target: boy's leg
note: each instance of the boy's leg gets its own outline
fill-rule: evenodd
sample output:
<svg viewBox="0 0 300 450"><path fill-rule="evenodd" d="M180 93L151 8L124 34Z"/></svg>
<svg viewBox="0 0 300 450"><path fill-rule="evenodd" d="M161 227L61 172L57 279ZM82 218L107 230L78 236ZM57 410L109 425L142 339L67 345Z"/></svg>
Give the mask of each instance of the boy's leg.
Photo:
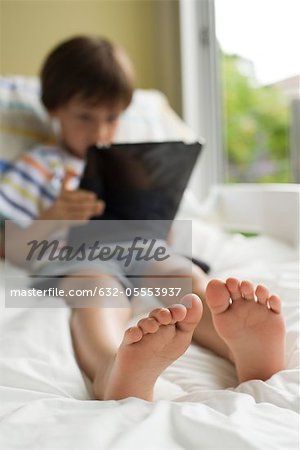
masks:
<svg viewBox="0 0 300 450"><path fill-rule="evenodd" d="M195 326L200 321L202 312L202 305L200 300L197 296L189 295L187 301L189 308L184 307L184 297L181 304L153 310L147 318L140 320L136 326L129 329L124 333L123 331L131 315L131 310L127 298L119 298L118 307L78 308L72 311L71 328L75 351L80 365L92 381L94 394L97 399L120 399L133 396L152 401L154 385L159 375L175 360L184 353L190 344ZM105 276L100 276L95 274L93 278L89 278L88 286L90 290L93 282L96 286L107 287L121 287L115 279ZM82 289L82 279L76 287L76 278L64 278L59 286L66 291L70 289Z"/></svg>
<svg viewBox="0 0 300 450"><path fill-rule="evenodd" d="M142 281L152 287L164 287L166 286L164 278L159 278L164 275L167 277L178 277L187 276L187 274L191 274L192 280L192 289L193 293L199 296L203 304L203 313L201 323L195 329L193 336L193 340L200 345L211 350L221 356L232 361L231 353L226 343L218 334L215 329L212 319L212 315L210 310L207 305L205 292L209 279L205 273L200 268L189 261L182 257L172 258L171 262L167 261L161 261L152 266L151 275L160 275L156 278L146 278ZM162 296L159 298L162 303L167 306L174 302L174 297ZM170 288L172 285L172 278L170 278Z"/></svg>
<svg viewBox="0 0 300 450"><path fill-rule="evenodd" d="M91 380L93 384L93 388L96 398L101 399L103 398L107 381L118 349L123 337L126 326L132 314L130 303L125 295L119 295L115 307L107 307L107 304L110 299L99 296L93 299L100 305L96 307L78 308L73 308L71 320L71 331L75 353L79 364L82 369ZM63 278L59 287L63 289L67 292L71 289L92 289L96 286L104 288L117 288L119 292L124 290L119 282L114 278L106 275L90 274L86 280L86 286L83 286L83 278L88 274L76 273L69 277ZM75 279L80 276L80 281Z"/></svg>
<svg viewBox="0 0 300 450"><path fill-rule="evenodd" d="M285 360L285 329L284 318L281 312L281 301L275 294L270 296L268 290L260 284L255 290L251 282L245 281L240 282L234 278L230 278L224 283L218 280L209 280L199 267L193 266L192 272L193 290L203 301L203 315L201 321L195 329L193 338L197 343L210 349L234 363L237 371L239 382L255 379L265 380L284 368ZM168 302L169 300L161 296L162 301ZM180 276L180 269L177 275ZM174 275L177 270L173 270Z"/></svg>
<svg viewBox="0 0 300 450"><path fill-rule="evenodd" d="M285 367L285 326L284 319L281 309L281 302L278 296L269 294L268 288L260 284L255 289L252 283L245 281L240 282L234 278L230 278L224 283L218 280L209 281L206 292L207 302L212 313L213 322L217 331L227 344L230 349L236 367L239 383L253 379L266 380Z"/></svg>
<svg viewBox="0 0 300 450"><path fill-rule="evenodd" d="M197 294L201 298L203 305L203 315L200 323L196 328L194 332L193 339L199 345L211 350L220 356L228 359L233 362L231 351L226 343L219 335L216 331L212 318L211 310L208 307L206 299L206 289L210 279L207 276L200 268L193 264L192 269L192 277L193 293Z"/></svg>
<svg viewBox="0 0 300 450"><path fill-rule="evenodd" d="M202 305L200 299L196 295L190 294L181 299L181 304L177 304L164 308L159 308L152 311L147 318L140 320L136 326L130 328L125 332L123 341L118 351L107 386L104 398L117 400L129 397L137 397L146 400L151 401L153 397L153 388L158 377L166 368L183 354L190 345L195 327L200 322L202 311Z"/></svg>

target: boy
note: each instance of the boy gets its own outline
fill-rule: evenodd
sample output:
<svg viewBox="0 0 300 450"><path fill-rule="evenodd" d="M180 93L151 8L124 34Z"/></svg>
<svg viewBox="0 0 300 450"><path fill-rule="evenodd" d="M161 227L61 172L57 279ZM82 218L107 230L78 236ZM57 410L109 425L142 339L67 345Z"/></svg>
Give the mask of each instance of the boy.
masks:
<svg viewBox="0 0 300 450"><path fill-rule="evenodd" d="M284 324L278 296L270 296L265 286L258 286L255 291L251 283L230 278L224 283L217 280L208 281L203 272L196 266L192 266L193 294L186 295L179 304L153 310L150 314L124 333L125 326L133 313L128 298L123 294L118 295L118 308L101 307L103 297L96 298L100 307L72 308L71 329L75 352L80 366L90 379L96 399L119 399L131 396L152 400L153 387L159 374L186 350L192 339L231 361L235 364L240 382L255 378L265 380L284 367ZM21 248L20 242L26 240L26 233L36 230L35 239L42 239L52 231L56 231L62 221L87 220L103 211L106 205L92 193L77 189L70 190L70 181L77 184L82 173L87 148L94 144L106 145L112 142L117 127L120 114L130 104L134 86L134 75L130 62L122 50L105 39L83 37L72 38L54 49L46 59L41 73L42 101L52 119L58 124L60 131L60 141L54 146L42 146L25 153L6 174L1 183L0 194L0 206L2 214L13 219L46 220L47 228L40 229L34 222L21 232L16 228L14 238L16 248ZM82 281L86 276L87 287L115 288L120 292L126 277L119 273L115 276L105 273L102 266L94 264L89 266L79 265L60 274L59 288L65 292L83 288ZM167 266L164 275L180 274L180 267L171 269Z"/></svg>

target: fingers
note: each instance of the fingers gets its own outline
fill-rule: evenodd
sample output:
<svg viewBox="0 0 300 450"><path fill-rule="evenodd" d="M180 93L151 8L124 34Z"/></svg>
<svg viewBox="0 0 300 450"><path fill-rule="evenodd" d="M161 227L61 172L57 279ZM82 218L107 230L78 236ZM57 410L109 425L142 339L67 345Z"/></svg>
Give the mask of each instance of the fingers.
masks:
<svg viewBox="0 0 300 450"><path fill-rule="evenodd" d="M69 191L72 190L71 183L71 181L74 176L71 171L66 170L66 171L63 178L62 182L62 186L61 190L63 191L65 190Z"/></svg>
<svg viewBox="0 0 300 450"><path fill-rule="evenodd" d="M83 204L80 208L76 205L71 205L69 204L65 209L65 214L67 215L69 219L76 220L83 220L90 219L91 217L100 215L103 212L104 206L103 202L96 202L96 204Z"/></svg>
<svg viewBox="0 0 300 450"><path fill-rule="evenodd" d="M73 179L73 174L67 170L62 181L62 186L60 194L58 198L58 208L62 211L65 220L85 220L98 215L102 214L105 208L105 203L101 200L99 200L94 192L79 189L74 191L71 186L71 179Z"/></svg>

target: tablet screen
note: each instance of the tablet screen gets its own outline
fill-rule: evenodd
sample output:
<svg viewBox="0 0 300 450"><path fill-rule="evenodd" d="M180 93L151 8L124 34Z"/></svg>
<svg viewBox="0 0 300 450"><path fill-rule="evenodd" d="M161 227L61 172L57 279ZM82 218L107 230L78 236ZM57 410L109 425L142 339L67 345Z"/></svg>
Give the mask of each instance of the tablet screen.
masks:
<svg viewBox="0 0 300 450"><path fill-rule="evenodd" d="M201 149L201 143L186 144L182 142L163 142L155 143L114 144L109 147L98 148L93 146L88 150L87 161L80 184L80 188L94 191L100 199L105 200L106 208L103 214L95 218L104 220L109 219L142 220L172 220L176 214L181 198Z"/></svg>
<svg viewBox="0 0 300 450"><path fill-rule="evenodd" d="M175 215L197 159L201 151L202 144L198 142L189 144L181 142L153 142L151 143L137 143L115 144L108 147L98 147L94 146L88 149L85 169L80 184L80 188L95 192L98 198L103 200L106 205L104 213L100 216L91 218L99 220L113 220L172 221Z"/></svg>

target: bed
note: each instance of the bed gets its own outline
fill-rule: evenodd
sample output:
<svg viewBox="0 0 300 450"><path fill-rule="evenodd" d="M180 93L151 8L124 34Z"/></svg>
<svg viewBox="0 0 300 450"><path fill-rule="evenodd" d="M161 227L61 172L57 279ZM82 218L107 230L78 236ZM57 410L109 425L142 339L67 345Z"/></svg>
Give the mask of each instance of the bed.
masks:
<svg viewBox="0 0 300 450"><path fill-rule="evenodd" d="M134 398L117 401L98 402L92 398L89 381L79 369L73 351L69 328L70 311L65 308L5 308L5 273L19 278L23 286L27 283L26 273L1 261L0 302L0 400L0 448L7 450L20 448L33 450L48 449L71 449L86 450L103 449L118 450L138 448L149 449L239 449L297 449L299 444L298 410L299 406L299 283L298 248L296 240L298 233L297 220L291 221L292 237L271 231L279 227L266 227L253 220L253 211L249 211L249 228L246 215L235 224L225 212L230 210L230 202L237 194L246 197L241 190L229 195L226 189L219 188L218 192L213 192L205 207L199 205L190 191L186 191L177 219L193 219L193 254L211 264L211 276L223 279L232 276L266 284L271 291L281 296L287 327L286 368L265 382L254 380L237 385L235 373L231 364L207 350L192 344L186 353L166 370L159 379L155 388L155 401L151 403ZM131 323L143 316L145 309L138 300L134 303L135 317ZM259 234L248 238L238 231L249 231L250 227ZM299 199L299 193L295 187L289 197ZM185 242L177 242L178 248L183 247ZM176 119L182 131L186 128ZM149 305L155 302L149 299Z"/></svg>

